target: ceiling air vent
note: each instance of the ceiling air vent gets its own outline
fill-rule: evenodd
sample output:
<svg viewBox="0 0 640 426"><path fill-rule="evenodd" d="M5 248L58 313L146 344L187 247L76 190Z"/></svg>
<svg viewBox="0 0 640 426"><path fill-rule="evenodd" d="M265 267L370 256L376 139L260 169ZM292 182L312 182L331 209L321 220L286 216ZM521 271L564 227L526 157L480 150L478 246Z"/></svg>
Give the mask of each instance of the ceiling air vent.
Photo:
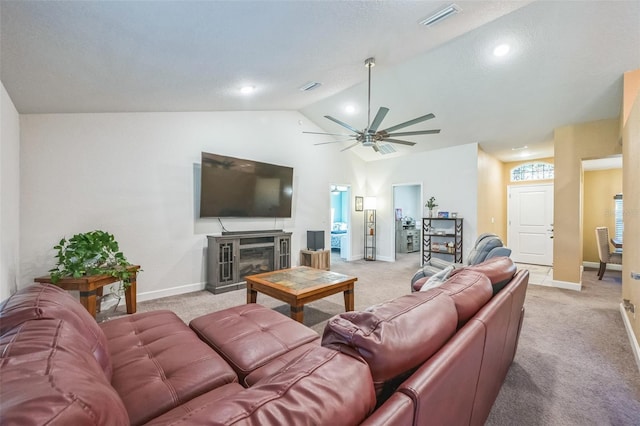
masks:
<svg viewBox="0 0 640 426"><path fill-rule="evenodd" d="M428 27L434 25L439 22L449 17L462 11L460 7L455 4L452 4L436 12L429 17L419 22L420 24Z"/></svg>
<svg viewBox="0 0 640 426"><path fill-rule="evenodd" d="M397 152L396 151L393 146L392 146L389 144L378 144L378 148L380 153L383 154L389 154L395 152Z"/></svg>
<svg viewBox="0 0 640 426"><path fill-rule="evenodd" d="M301 91L310 91L315 89L322 85L321 84L321 83L312 81L305 84L298 89Z"/></svg>

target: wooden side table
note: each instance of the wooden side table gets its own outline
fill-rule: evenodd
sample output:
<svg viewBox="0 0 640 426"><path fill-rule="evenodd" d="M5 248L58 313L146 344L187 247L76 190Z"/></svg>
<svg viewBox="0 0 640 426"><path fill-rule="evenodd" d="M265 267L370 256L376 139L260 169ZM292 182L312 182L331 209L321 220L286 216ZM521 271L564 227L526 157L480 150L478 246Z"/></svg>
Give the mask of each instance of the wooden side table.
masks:
<svg viewBox="0 0 640 426"><path fill-rule="evenodd" d="M78 278L67 277L59 280L55 285L65 290L76 290L80 292L80 302L95 319L96 315L96 304L97 296L102 295L102 287L109 284L119 281L118 279L109 275L94 275L90 276L85 276ZM137 273L140 268L140 265L130 265L127 269L131 274L130 281L131 285L125 290L125 296L127 313L131 314L136 312L136 283ZM50 276L39 277L34 279L35 282L44 283L52 283Z"/></svg>
<svg viewBox="0 0 640 426"><path fill-rule="evenodd" d="M321 250L317 251L309 250L300 250L300 266L309 266L316 269L329 270L330 268L330 250Z"/></svg>

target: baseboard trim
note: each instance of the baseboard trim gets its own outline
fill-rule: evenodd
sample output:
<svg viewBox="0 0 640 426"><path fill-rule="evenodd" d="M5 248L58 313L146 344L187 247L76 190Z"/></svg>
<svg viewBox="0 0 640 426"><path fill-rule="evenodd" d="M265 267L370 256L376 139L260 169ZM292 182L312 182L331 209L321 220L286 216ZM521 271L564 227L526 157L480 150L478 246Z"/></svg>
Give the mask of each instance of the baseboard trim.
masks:
<svg viewBox="0 0 640 426"><path fill-rule="evenodd" d="M165 297L173 296L187 293L204 290L206 283L202 282L203 283L195 283L164 289L138 293L137 297L137 301L146 301L153 300Z"/></svg>
<svg viewBox="0 0 640 426"><path fill-rule="evenodd" d="M619 306L619 307L623 322L625 327L636 362L639 371L640 373L640 346L638 342L633 331L630 321L622 303Z"/></svg>
<svg viewBox="0 0 640 426"><path fill-rule="evenodd" d="M567 282L566 281L552 280L552 286L554 287L571 290L577 291L581 291L582 286L581 283Z"/></svg>
<svg viewBox="0 0 640 426"><path fill-rule="evenodd" d="M599 262L593 262L583 261L583 267L587 267L597 269L599 269ZM614 264L607 264L606 268L607 270L622 271L622 265Z"/></svg>

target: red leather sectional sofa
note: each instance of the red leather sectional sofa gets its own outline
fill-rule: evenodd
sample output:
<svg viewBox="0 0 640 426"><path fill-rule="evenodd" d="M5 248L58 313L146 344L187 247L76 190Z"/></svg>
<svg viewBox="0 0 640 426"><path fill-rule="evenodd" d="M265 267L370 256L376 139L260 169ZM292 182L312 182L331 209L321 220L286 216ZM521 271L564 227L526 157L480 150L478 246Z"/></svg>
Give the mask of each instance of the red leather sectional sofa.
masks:
<svg viewBox="0 0 640 426"><path fill-rule="evenodd" d="M53 285L37 284L21 290L0 305L0 425L116 425L137 424L278 425L375 425L484 424L515 354L524 311L523 305L529 272L518 271L509 258L501 258L477 271L463 269L437 289L413 293L360 311L343 313L330 319L322 337L310 329L270 309L254 304L240 306L196 318L187 326L171 311L140 313L97 324L75 299ZM505 286L493 296L494 285Z"/></svg>

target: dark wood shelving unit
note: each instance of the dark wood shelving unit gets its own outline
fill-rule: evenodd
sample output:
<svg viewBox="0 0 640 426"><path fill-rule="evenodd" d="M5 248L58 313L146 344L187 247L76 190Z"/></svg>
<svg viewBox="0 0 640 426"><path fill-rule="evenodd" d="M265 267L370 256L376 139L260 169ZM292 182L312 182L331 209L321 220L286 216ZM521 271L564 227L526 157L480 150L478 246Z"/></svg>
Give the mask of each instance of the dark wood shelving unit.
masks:
<svg viewBox="0 0 640 426"><path fill-rule="evenodd" d="M429 262L434 254L438 257L456 263L463 263L463 218L448 218L428 217L422 219L423 264L423 265Z"/></svg>

